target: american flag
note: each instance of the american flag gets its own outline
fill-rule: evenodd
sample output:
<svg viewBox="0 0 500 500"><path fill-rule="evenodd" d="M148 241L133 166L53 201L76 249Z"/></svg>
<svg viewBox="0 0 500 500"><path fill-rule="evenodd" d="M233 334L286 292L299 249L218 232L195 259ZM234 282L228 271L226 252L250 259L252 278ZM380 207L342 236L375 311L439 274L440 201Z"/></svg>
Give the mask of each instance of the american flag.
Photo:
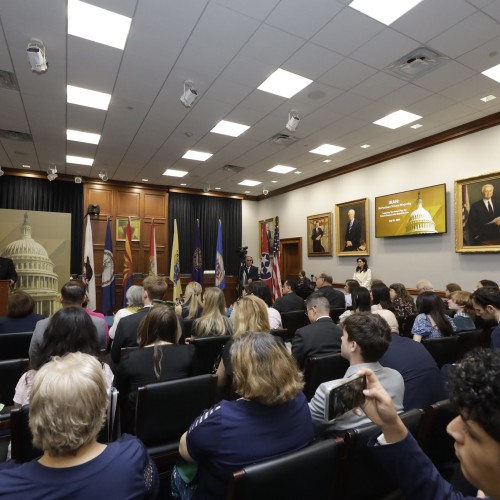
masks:
<svg viewBox="0 0 500 500"><path fill-rule="evenodd" d="M280 250L279 227L279 218L280 217L276 216L275 221L275 229L274 236L273 253L272 276L272 291L274 300L282 296L281 287L280 262Z"/></svg>

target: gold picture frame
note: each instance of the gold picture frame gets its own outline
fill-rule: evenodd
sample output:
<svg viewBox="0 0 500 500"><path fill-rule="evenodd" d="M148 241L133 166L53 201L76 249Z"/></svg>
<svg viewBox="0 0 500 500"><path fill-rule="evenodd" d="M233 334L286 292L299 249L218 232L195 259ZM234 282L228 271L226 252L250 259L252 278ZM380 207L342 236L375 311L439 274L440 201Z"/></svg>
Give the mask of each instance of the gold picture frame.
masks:
<svg viewBox="0 0 500 500"><path fill-rule="evenodd" d="M128 222L128 217L116 217L116 241L126 241L126 229ZM136 241L140 242L141 223L141 219L137 218L131 218L131 231L132 241Z"/></svg>
<svg viewBox="0 0 500 500"><path fill-rule="evenodd" d="M332 226L332 212L308 216L307 217L307 241L308 257L318 257L331 256L333 255Z"/></svg>
<svg viewBox="0 0 500 500"><path fill-rule="evenodd" d="M455 251L461 253L495 253L500 252L500 171L487 174L455 181ZM491 212L486 208L490 205L484 202L485 198L491 202ZM488 186L494 188L488 190ZM495 198L495 191L498 196Z"/></svg>
<svg viewBox="0 0 500 500"><path fill-rule="evenodd" d="M339 256L370 256L369 224L368 199L364 198L335 205L336 245L336 254ZM349 211L354 210L354 218L351 226L350 219Z"/></svg>

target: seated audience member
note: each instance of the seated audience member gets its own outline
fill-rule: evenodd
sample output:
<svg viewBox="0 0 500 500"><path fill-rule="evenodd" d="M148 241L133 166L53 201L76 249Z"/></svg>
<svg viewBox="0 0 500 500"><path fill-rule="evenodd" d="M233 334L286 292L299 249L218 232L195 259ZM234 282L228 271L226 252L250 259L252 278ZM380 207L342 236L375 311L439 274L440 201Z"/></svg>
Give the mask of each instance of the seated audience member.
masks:
<svg viewBox="0 0 500 500"><path fill-rule="evenodd" d="M345 307L347 308L351 308L352 306L352 294L354 290L355 289L360 287L358 281L352 279L348 279L345 283L344 289L345 293Z"/></svg>
<svg viewBox="0 0 500 500"><path fill-rule="evenodd" d="M34 313L35 302L29 293L19 290L9 294L7 302L7 317L0 317L0 333L14 333L34 331L37 322L45 318L43 315Z"/></svg>
<svg viewBox="0 0 500 500"><path fill-rule="evenodd" d="M172 476L172 488L175 496L180 494L182 498L225 498L228 485L232 477L232 472L253 463L276 457L305 447L313 441L313 429L306 399L302 391L303 383L302 377L286 348L278 339L269 334L249 332L235 339L231 349L231 354L234 377L233 381L235 392L241 396L236 402L223 400L201 414L181 438L178 452L186 462L196 462L198 466L197 478L187 487L190 491L186 496L186 486L175 467ZM195 487L196 494L190 494Z"/></svg>
<svg viewBox="0 0 500 500"><path fill-rule="evenodd" d="M451 368L449 378L450 400L458 407L459 415L448 424L447 431L455 441L455 449L463 475L471 484L480 489L479 496L488 496L496 500L500 500L500 355L497 350L483 349L472 351L460 362ZM381 427L382 435L373 436L369 443L372 452L403 491L405 498L443 500L464 500L464 495L454 491L452 487L441 475L430 460L420 448L397 414L390 396L372 371L364 369L358 373L367 376L366 402L363 407L364 412L376 424Z"/></svg>
<svg viewBox="0 0 500 500"><path fill-rule="evenodd" d="M142 301L144 307L137 312L121 319L117 328L111 350L111 359L117 365L120 361L120 352L122 347L134 347L138 345L137 340L137 334L138 328L143 318L149 313L154 301L162 301L166 293L168 286L164 278L156 276L149 276L143 280L143 288Z"/></svg>
<svg viewBox="0 0 500 500"><path fill-rule="evenodd" d="M195 353L193 345L178 345L181 332L177 317L174 310L170 307L165 305L155 305L149 314L144 317L139 326L138 333L139 349L130 350L121 360L115 378L114 385L119 392L119 399L121 423L121 431L134 434L134 422L138 388L148 384L179 378L188 377L193 374Z"/></svg>
<svg viewBox="0 0 500 500"><path fill-rule="evenodd" d="M448 300L448 306L450 310L455 311L455 313L452 320L456 327L456 332L475 330L476 327L472 317L474 314L474 309L470 298L471 294L465 291L456 291L452 292Z"/></svg>
<svg viewBox="0 0 500 500"><path fill-rule="evenodd" d="M249 293L262 299L266 303L269 320L270 328L274 330L275 329L282 329L282 323L281 316L278 310L272 308L272 300L271 293L268 286L264 282L260 281L253 281L249 286Z"/></svg>
<svg viewBox="0 0 500 500"><path fill-rule="evenodd" d="M372 284L372 272L367 263L367 259L363 257L359 257L357 260L357 266L353 275L353 279L357 281L359 285L366 288L370 291Z"/></svg>
<svg viewBox="0 0 500 500"><path fill-rule="evenodd" d="M493 320L498 324L491 334L491 347L496 348L500 348L500 291L498 288L490 287L483 287L476 290L471 296L472 303L476 314L485 320Z"/></svg>
<svg viewBox="0 0 500 500"><path fill-rule="evenodd" d="M378 314L386 320L391 330L391 341L388 348L379 361L382 366L394 369L402 375L405 386L403 405L405 411L416 408L425 408L436 402L447 398L443 376L433 357L423 345L408 338L399 336L399 327L397 319L391 311L383 309L372 313Z"/></svg>
<svg viewBox="0 0 500 500"><path fill-rule="evenodd" d="M383 283L374 283L370 291L372 299L371 311L385 309L389 310L395 314L395 310L392 304L389 287L388 287Z"/></svg>
<svg viewBox="0 0 500 500"><path fill-rule="evenodd" d="M417 293L420 294L424 292L433 292L434 290L433 284L428 280L427 279L423 279L418 281L417 281L416 285Z"/></svg>
<svg viewBox="0 0 500 500"><path fill-rule="evenodd" d="M399 283L392 283L389 288L391 301L395 310L396 317L401 318L406 318L416 313L416 306L414 301L403 284Z"/></svg>
<svg viewBox="0 0 500 500"><path fill-rule="evenodd" d="M307 292L311 293L314 289L314 287L310 279L306 277L306 272L303 270L301 270L298 275L299 281L298 280L299 289L303 292Z"/></svg>
<svg viewBox="0 0 500 500"><path fill-rule="evenodd" d="M202 288L199 282L190 282L186 285L183 304L176 305L175 311L178 315L185 319L191 319L198 318L201 316L203 309L203 304L201 299L202 295Z"/></svg>
<svg viewBox="0 0 500 500"><path fill-rule="evenodd" d="M249 295L240 298L235 304L233 311L233 338L225 344L221 354L221 359L217 370L218 386L223 387L227 385L228 377L232 377L233 373L230 351L233 341L242 335L247 332L268 333L270 332L269 316L267 310L268 308L263 300L254 295Z"/></svg>
<svg viewBox="0 0 500 500"><path fill-rule="evenodd" d="M10 461L0 466L0 496L12 499L32 500L44 498L50 499L155 498L159 481L156 468L141 442L132 436L125 435L115 442L106 445L97 442L97 438L106 417L108 402L106 386L101 365L93 356L79 352L53 358L40 368L34 381L30 399L29 424L33 437L34 446L43 450L42 458L20 464Z"/></svg>
<svg viewBox="0 0 500 500"><path fill-rule="evenodd" d="M412 328L413 340L419 342L423 339L429 339L452 335L457 330L450 317L444 314L444 309L443 302L435 292L424 291L418 296L416 302L418 314Z"/></svg>
<svg viewBox="0 0 500 500"><path fill-rule="evenodd" d="M329 314L330 310L328 299L317 292L315 292L306 299L306 314L311 324L297 329L293 338L291 351L294 358L296 359L299 369L303 370L308 357L314 355L319 355L340 352L342 332L341 328L335 324Z"/></svg>
<svg viewBox="0 0 500 500"><path fill-rule="evenodd" d="M30 359L30 370L23 374L17 384L14 397L14 402L18 407L29 403L29 399L35 377L39 369L51 360L52 356L61 356L73 352L81 352L98 357L100 350L95 326L90 316L80 307L67 307L60 310L51 317L44 334L42 343L36 357ZM113 380L113 374L109 366L105 363L101 363L107 387L111 387Z"/></svg>
<svg viewBox="0 0 500 500"><path fill-rule="evenodd" d="M231 322L226 315L226 306L224 294L222 290L216 287L209 287L204 290L203 299L204 307L201 317L195 320L192 327L191 332L191 337L207 337L214 336L231 335L233 330Z"/></svg>
<svg viewBox="0 0 500 500"><path fill-rule="evenodd" d="M143 290L142 286L133 285L127 290L126 295L127 307L118 310L114 316L114 320L109 332L110 339L114 339L117 327L120 320L125 317L138 312L143 307L142 298Z"/></svg>
<svg viewBox="0 0 500 500"><path fill-rule="evenodd" d="M292 279L287 279L284 284L282 291L283 295L281 297L277 298L273 306L273 308L279 311L280 313L298 310L305 310L305 303L303 298L297 295L299 289L297 281Z"/></svg>
<svg viewBox="0 0 500 500"><path fill-rule="evenodd" d="M319 386L309 404L310 411L315 425L319 431L339 431L359 427L369 423L369 419L365 416L356 414L351 411L344 414L331 423L327 423L324 418L325 408L325 398L327 389L336 385L343 380L352 377L362 368L369 368L376 373L384 387L390 394L398 411L403 411L404 381L400 373L390 368L384 367L379 363L380 357L386 352L391 341L391 333L388 324L381 316L370 313L354 313L344 321L341 349L342 356L349 361L350 365L343 379L326 382Z"/></svg>
<svg viewBox="0 0 500 500"><path fill-rule="evenodd" d="M370 292L367 288L363 287L358 287L354 289L352 296L352 310L347 310L339 316L339 324L342 324L344 320L348 317L354 312L371 312L371 297Z"/></svg>
<svg viewBox="0 0 500 500"><path fill-rule="evenodd" d="M76 280L71 280L62 286L60 300L62 308L71 307L82 307L85 297L85 289L81 281ZM37 322L31 341L29 349L29 355L30 359L35 358L43 341L45 331L51 318L46 318ZM96 328L100 349L106 348L107 341L106 328L106 322L102 319L94 316L90 316L93 323Z"/></svg>
<svg viewBox="0 0 500 500"><path fill-rule="evenodd" d="M330 304L330 309L341 308L345 308L345 297L343 293L333 287L333 280L332 276L326 273L321 273L316 280L316 285L319 293L327 298Z"/></svg>
<svg viewBox="0 0 500 500"><path fill-rule="evenodd" d="M489 287L498 288L498 283L494 281L486 279L482 279L484 280L481 280L477 283L476 288L477 289L484 287Z"/></svg>

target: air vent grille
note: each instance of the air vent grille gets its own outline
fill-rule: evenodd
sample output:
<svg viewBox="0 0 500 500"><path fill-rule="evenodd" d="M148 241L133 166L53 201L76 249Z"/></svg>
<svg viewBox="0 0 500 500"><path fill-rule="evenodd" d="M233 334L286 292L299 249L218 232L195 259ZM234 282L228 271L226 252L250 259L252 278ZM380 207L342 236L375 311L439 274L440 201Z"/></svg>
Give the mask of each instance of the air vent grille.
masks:
<svg viewBox="0 0 500 500"><path fill-rule="evenodd" d="M385 70L394 74L407 80L412 80L418 78L427 73L446 63L450 59L436 51L427 47L419 47L385 68Z"/></svg>
<svg viewBox="0 0 500 500"><path fill-rule="evenodd" d="M10 90L19 91L19 88L16 76L14 73L3 70L0 70L0 88Z"/></svg>
<svg viewBox="0 0 500 500"><path fill-rule="evenodd" d="M298 141L299 139L297 137L282 133L278 133L273 136L269 139L269 142L284 146L288 146Z"/></svg>
<svg viewBox="0 0 500 500"><path fill-rule="evenodd" d="M6 130L0 129L0 139L4 139L9 140L21 142L32 142L32 138L31 134L19 132L18 131Z"/></svg>
<svg viewBox="0 0 500 500"><path fill-rule="evenodd" d="M244 170L246 168L244 167L228 164L223 167L222 166L222 170L227 172L234 173L238 173Z"/></svg>

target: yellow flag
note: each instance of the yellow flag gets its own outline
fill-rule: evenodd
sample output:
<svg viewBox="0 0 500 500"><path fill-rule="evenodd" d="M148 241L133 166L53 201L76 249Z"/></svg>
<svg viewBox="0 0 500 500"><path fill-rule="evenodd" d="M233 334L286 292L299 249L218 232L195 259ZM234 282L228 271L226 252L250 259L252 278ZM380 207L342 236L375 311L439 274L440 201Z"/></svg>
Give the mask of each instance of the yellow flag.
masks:
<svg viewBox="0 0 500 500"><path fill-rule="evenodd" d="M174 234L173 238L171 254L170 277L173 283L173 299L174 301L181 296L182 292L180 276L180 270L179 247L178 238L177 223L175 218L174 220Z"/></svg>

